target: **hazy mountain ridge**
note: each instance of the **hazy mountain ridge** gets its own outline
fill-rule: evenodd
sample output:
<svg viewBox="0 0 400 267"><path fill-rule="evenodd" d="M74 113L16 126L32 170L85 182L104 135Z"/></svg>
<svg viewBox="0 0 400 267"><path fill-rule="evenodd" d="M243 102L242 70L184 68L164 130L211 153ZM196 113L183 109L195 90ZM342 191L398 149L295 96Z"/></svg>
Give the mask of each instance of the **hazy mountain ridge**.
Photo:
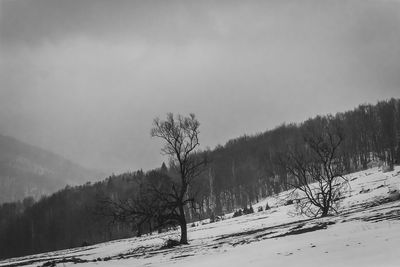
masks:
<svg viewBox="0 0 400 267"><path fill-rule="evenodd" d="M14 138L0 134L0 203L20 200L31 195L36 199L45 194L50 194L67 185L76 185L99 179L104 176L99 172L89 170L62 157L56 154L20 141Z"/></svg>

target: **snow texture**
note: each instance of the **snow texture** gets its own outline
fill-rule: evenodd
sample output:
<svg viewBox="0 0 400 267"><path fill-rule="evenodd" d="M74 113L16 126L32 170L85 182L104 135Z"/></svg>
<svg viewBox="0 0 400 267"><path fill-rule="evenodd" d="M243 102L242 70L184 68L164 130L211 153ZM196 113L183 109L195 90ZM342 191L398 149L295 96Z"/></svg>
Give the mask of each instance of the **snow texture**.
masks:
<svg viewBox="0 0 400 267"><path fill-rule="evenodd" d="M207 220L196 222L194 227L188 226L188 235L190 244L168 249L161 248L168 238L179 238L179 230L159 234L155 233L137 238L133 238L108 242L91 246L52 252L0 261L0 267L9 266L75 266L80 265L84 267L101 266L247 266L255 267L268 266L400 266L400 194L400 167L396 167L394 171L384 173L379 167L347 175L350 182L350 187L342 201L340 215L323 218L312 219L296 214L294 205L284 205L289 192L284 192L276 196L267 198L252 206L256 212L259 206L265 207L268 202L269 210L233 218L231 214L226 214L223 220L211 224Z"/></svg>

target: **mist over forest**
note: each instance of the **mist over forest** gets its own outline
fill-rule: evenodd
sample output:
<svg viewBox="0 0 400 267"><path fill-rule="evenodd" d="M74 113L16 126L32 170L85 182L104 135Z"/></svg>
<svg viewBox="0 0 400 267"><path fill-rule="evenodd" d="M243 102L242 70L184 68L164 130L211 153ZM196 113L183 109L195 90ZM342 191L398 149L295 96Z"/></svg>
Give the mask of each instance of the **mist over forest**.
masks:
<svg viewBox="0 0 400 267"><path fill-rule="evenodd" d="M337 155L343 168L344 174L367 169L378 162L392 168L400 162L400 99L391 99L373 104L363 104L352 110L331 115L316 116L301 123L283 124L271 130L254 135L247 135L229 140L226 144L218 146L212 150L203 150L196 153L196 158L207 158L207 163L188 189L190 194L195 198L198 208L192 211L189 206L185 207L188 223L229 213L241 208L248 208L257 203L262 199L290 189L293 176L277 160L277 156L290 151L291 147L301 146L305 143L304 134L309 132L316 136L328 128L335 128L344 138ZM148 171L141 170L113 175L102 181L73 187L69 186L52 195L43 197L36 203L31 197L19 202L7 203L0 206L0 234L3 238L0 244L1 257L17 256L80 246L84 244L91 244L148 233L163 226L151 217L139 222L134 217L117 217L122 215L111 212L110 208L116 209L114 202L110 207L108 201L113 200L123 203L142 195L142 190L148 182L163 187L168 191L170 180L178 179L179 171L173 161Z"/></svg>
<svg viewBox="0 0 400 267"><path fill-rule="evenodd" d="M0 0L0 267L30 266L53 267L71 264L137 266L266 266L333 266L395 266L400 228L400 0L303 1L275 0L224 1L166 0L144 1L118 0Z"/></svg>

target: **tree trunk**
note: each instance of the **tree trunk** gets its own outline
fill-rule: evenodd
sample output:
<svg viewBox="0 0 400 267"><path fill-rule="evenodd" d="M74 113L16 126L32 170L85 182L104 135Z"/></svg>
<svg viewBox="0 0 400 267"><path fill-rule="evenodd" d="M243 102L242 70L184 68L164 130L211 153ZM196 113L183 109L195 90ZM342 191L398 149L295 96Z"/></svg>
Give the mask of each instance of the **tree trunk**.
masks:
<svg viewBox="0 0 400 267"><path fill-rule="evenodd" d="M184 211L184 207L182 206L179 207L180 214L180 218L179 222L181 230L181 233L180 244L188 244L187 237L187 224Z"/></svg>
<svg viewBox="0 0 400 267"><path fill-rule="evenodd" d="M137 230L136 237L141 237L142 233L141 229L141 225L139 224L136 225Z"/></svg>
<svg viewBox="0 0 400 267"><path fill-rule="evenodd" d="M181 244L188 244L187 237L187 226L185 218L184 220L180 221L181 234L180 243Z"/></svg>
<svg viewBox="0 0 400 267"><path fill-rule="evenodd" d="M149 232L151 236L153 231L153 230L151 221L149 220L148 224L149 226Z"/></svg>
<svg viewBox="0 0 400 267"><path fill-rule="evenodd" d="M329 206L326 206L322 208L322 212L321 217L326 217L329 213Z"/></svg>
<svg viewBox="0 0 400 267"><path fill-rule="evenodd" d="M391 147L390 150L389 161L389 165L390 171L393 171L394 169L394 165L395 151L394 147Z"/></svg>
<svg viewBox="0 0 400 267"><path fill-rule="evenodd" d="M399 143L396 150L395 160L395 164L400 164L400 141Z"/></svg>

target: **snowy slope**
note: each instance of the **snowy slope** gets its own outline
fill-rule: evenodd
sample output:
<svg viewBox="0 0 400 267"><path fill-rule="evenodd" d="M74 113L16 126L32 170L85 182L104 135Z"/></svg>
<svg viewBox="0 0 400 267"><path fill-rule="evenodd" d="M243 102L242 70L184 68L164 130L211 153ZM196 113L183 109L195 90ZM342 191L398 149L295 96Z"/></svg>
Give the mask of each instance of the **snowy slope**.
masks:
<svg viewBox="0 0 400 267"><path fill-rule="evenodd" d="M293 266L400 266L400 203L399 199L400 179L400 166L392 172L384 173L377 168L348 175L351 185L342 204L342 211L340 215L321 219L311 219L298 215L294 215L294 205L283 206L286 191L276 197L270 197L253 206L255 211L261 204L264 208L267 202L272 207L270 210L234 218L229 213L224 220L214 223L203 222L189 228L188 234L190 245L182 246L171 249L160 249L166 239L180 235L177 231L109 242L92 246L11 259L0 262L0 266L66 266L79 264L85 266L227 266Z"/></svg>

